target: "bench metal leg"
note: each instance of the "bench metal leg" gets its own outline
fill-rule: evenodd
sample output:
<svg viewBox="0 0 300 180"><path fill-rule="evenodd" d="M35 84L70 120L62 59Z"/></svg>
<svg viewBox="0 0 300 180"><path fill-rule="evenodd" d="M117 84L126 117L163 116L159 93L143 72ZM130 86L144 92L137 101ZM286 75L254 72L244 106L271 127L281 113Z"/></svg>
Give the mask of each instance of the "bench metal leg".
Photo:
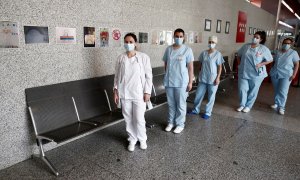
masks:
<svg viewBox="0 0 300 180"><path fill-rule="evenodd" d="M54 166L48 159L45 155L43 148L42 141L41 139L38 139L39 148L40 154L40 156L39 156L42 160L51 170L57 177L59 174L55 167Z"/></svg>

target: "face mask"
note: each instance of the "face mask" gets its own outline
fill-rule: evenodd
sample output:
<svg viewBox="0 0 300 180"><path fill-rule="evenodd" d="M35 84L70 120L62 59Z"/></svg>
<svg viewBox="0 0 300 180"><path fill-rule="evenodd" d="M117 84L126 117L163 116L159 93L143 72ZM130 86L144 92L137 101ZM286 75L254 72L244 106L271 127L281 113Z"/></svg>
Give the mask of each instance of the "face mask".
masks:
<svg viewBox="0 0 300 180"><path fill-rule="evenodd" d="M183 43L183 38L175 38L175 44L178 45L182 45Z"/></svg>
<svg viewBox="0 0 300 180"><path fill-rule="evenodd" d="M211 43L213 44L208 44L209 49L214 49L216 45L215 43Z"/></svg>
<svg viewBox="0 0 300 180"><path fill-rule="evenodd" d="M133 44L126 43L125 42L124 47L127 52L132 51L135 49L135 45Z"/></svg>
<svg viewBox="0 0 300 180"><path fill-rule="evenodd" d="M259 39L255 38L253 38L252 41L253 44L259 44Z"/></svg>
<svg viewBox="0 0 300 180"><path fill-rule="evenodd" d="M289 44L283 44L282 47L283 50L287 50L292 46Z"/></svg>

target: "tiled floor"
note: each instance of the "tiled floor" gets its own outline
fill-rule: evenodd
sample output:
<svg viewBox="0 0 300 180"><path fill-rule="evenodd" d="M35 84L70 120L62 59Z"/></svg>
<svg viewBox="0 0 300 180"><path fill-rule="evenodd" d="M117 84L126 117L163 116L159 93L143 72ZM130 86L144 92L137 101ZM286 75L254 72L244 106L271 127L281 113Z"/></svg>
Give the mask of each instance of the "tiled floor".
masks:
<svg viewBox="0 0 300 180"><path fill-rule="evenodd" d="M247 114L233 111L238 106L237 85L236 81L230 81L225 85L221 85L227 90L223 92L218 92L217 99L211 119L206 121L197 116L187 116L186 128L179 136L171 132L167 133L163 131L166 124L167 106L164 105L147 113L147 120L156 126L147 130L148 138L148 149L144 151L138 148L132 153L127 151L126 135L124 121L118 124L92 134L45 153L60 172L60 176L57 178L49 172L48 168L38 159L30 159L0 171L0 179L131 179L244 179L289 179L294 180L300 178L300 88L291 88L287 105L286 115L281 116L268 107L272 102L273 90L271 84L265 83L261 89L256 103L253 109Z"/></svg>

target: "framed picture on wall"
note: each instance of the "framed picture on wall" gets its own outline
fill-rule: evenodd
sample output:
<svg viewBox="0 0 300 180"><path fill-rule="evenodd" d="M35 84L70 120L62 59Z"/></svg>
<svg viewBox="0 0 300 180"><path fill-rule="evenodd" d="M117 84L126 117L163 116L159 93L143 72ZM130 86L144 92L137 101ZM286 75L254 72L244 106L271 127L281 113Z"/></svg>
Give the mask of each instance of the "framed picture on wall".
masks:
<svg viewBox="0 0 300 180"><path fill-rule="evenodd" d="M253 33L251 34L255 34L256 32L256 28L253 28Z"/></svg>
<svg viewBox="0 0 300 180"><path fill-rule="evenodd" d="M204 30L207 31L211 31L211 20L207 19L205 19L205 23Z"/></svg>
<svg viewBox="0 0 300 180"><path fill-rule="evenodd" d="M216 33L221 33L221 23L222 21L221 20L217 20Z"/></svg>
<svg viewBox="0 0 300 180"><path fill-rule="evenodd" d="M251 35L252 35L252 27L249 27L249 31L248 34Z"/></svg>
<svg viewBox="0 0 300 180"><path fill-rule="evenodd" d="M225 30L225 34L229 34L230 24L230 22L228 21L226 21Z"/></svg>

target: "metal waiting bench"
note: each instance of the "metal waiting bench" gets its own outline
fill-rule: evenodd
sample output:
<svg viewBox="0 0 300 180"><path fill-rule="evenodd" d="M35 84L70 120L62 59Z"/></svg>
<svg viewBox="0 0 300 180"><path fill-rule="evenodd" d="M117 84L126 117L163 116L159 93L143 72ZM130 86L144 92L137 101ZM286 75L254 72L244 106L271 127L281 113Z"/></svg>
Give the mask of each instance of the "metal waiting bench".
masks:
<svg viewBox="0 0 300 180"><path fill-rule="evenodd" d="M25 90L26 96L26 101L33 125L40 157L56 176L60 175L53 165L47 158L44 151L43 145L50 142L54 142L60 144L68 140L72 139L90 131L104 128L117 123L123 120L123 117L120 111L113 111L110 102L111 102L106 89L103 89L102 85L105 81L105 77L96 78L51 85L47 86L30 88ZM108 76L106 80L110 82L110 87L112 83L111 78Z"/></svg>

